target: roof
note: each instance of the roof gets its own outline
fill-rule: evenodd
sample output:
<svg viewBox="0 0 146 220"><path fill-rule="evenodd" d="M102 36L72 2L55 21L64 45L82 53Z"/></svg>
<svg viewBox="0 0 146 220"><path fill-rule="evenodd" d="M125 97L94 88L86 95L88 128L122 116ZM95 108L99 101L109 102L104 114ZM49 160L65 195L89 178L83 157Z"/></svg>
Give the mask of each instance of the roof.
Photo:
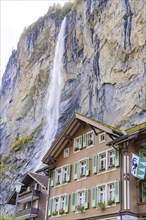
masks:
<svg viewBox="0 0 146 220"><path fill-rule="evenodd" d="M135 132L140 130L141 129L146 128L146 122L145 122L143 123L142 123L133 127L126 130L127 134L131 134Z"/></svg>
<svg viewBox="0 0 146 220"><path fill-rule="evenodd" d="M121 144L122 143L133 139L137 139L140 135L145 134L146 134L146 123L142 123L144 124L138 125L130 129L128 129L129 134L130 133L130 134L125 135L114 140L109 142L107 145L109 146L117 144ZM133 133L132 133L129 132L134 131Z"/></svg>
<svg viewBox="0 0 146 220"><path fill-rule="evenodd" d="M21 183L22 183L26 186L25 187L29 186L29 185L31 181L32 180L33 180L43 187L43 188L47 189L48 187L48 177L46 176L40 175L35 173L29 172L29 174L28 172L22 180ZM6 203L9 204L15 205L16 199L16 192L14 192L16 191L12 192L9 198L8 198ZM23 192L23 189L22 190Z"/></svg>
<svg viewBox="0 0 146 220"><path fill-rule="evenodd" d="M99 133L102 131L114 136L114 137L118 137L123 135L122 131L106 124L78 113L75 113L70 119L66 125L65 126L58 138L54 141L49 149L45 155L42 160L43 163L48 164L50 163L52 159L57 158L66 145L69 143L70 139L75 133L79 128L82 123L84 123L89 124L92 128L94 130L98 133Z"/></svg>

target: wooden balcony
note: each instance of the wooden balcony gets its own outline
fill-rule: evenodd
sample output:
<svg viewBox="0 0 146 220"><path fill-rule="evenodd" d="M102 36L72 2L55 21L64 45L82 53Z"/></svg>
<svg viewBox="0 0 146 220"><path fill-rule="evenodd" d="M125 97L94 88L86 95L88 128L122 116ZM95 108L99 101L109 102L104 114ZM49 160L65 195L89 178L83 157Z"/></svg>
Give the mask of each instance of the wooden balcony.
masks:
<svg viewBox="0 0 146 220"><path fill-rule="evenodd" d="M38 215L38 209L34 208L31 208L22 210L16 212L16 220L18 218L27 219L35 217L39 216Z"/></svg>
<svg viewBox="0 0 146 220"><path fill-rule="evenodd" d="M30 191L26 191L20 194L19 194L18 198L18 202L21 203L26 203L27 202L36 200L40 198L40 191L32 190Z"/></svg>
<svg viewBox="0 0 146 220"><path fill-rule="evenodd" d="M141 214L145 214L146 212L146 202L144 203L138 203L138 213Z"/></svg>

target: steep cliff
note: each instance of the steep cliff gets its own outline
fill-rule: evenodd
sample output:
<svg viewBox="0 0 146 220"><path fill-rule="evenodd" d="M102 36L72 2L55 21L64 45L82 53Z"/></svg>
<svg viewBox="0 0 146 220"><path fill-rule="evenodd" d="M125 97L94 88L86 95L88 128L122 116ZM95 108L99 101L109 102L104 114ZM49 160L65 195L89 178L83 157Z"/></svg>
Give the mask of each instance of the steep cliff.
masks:
<svg viewBox="0 0 146 220"><path fill-rule="evenodd" d="M144 24L145 20L144 13L144 0L78 0L71 11L67 16L67 22L65 31L65 44L63 60L63 71L64 85L61 95L61 101L59 107L59 119L58 132L75 111L76 111L117 127L123 129L146 121L146 80L145 41ZM6 188L6 192L10 192L13 188L13 183L10 187L9 182L21 177L26 172L34 169L49 145L44 141L48 123L47 118L47 103L49 91L50 74L53 63L55 47L61 23L61 19L50 19L49 12L29 27L23 32L18 43L17 50L13 51L8 63L3 79L1 91L0 110L1 119L0 122L1 144L2 161L1 166L2 170L1 174L2 188ZM1 196L1 204L4 204L3 194Z"/></svg>

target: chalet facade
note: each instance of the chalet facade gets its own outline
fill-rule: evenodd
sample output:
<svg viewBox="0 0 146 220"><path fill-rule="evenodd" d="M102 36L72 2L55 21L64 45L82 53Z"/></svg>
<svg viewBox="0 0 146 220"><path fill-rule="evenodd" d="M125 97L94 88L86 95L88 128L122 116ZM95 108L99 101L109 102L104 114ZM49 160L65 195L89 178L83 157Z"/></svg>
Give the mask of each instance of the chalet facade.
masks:
<svg viewBox="0 0 146 220"><path fill-rule="evenodd" d="M27 187L34 186L35 182L39 183L39 190L42 194L42 197L35 192L30 198L25 190L19 194L19 201L17 209L17 217L21 217L32 220L48 220L52 219L57 220L99 220L146 220L146 164L143 168L144 173L142 178L136 177L136 172L139 168L141 176L142 169L133 159L133 155L140 159L146 163L146 122L124 132L110 126L77 113L72 117L69 121L59 136L54 142L41 161L45 164L37 172L43 172L48 176L43 176L46 182L44 186L43 180L38 182L39 174L27 174L23 181ZM9 203L15 202L14 194ZM29 213L26 213L26 206L29 210ZM34 213L34 210L37 206L37 213ZM30 200L32 205L27 207ZM48 186L48 193L46 190Z"/></svg>
<svg viewBox="0 0 146 220"><path fill-rule="evenodd" d="M47 203L46 205L47 198L48 178L48 177L40 175L33 173L28 173L21 182L25 185L22 188L22 189L18 196L18 201L16 209L15 219L20 219L30 220L28 219L35 220L42 220L46 218L45 215L47 215ZM7 202L8 204L15 205L16 203L16 192L14 192L11 196Z"/></svg>
<svg viewBox="0 0 146 220"><path fill-rule="evenodd" d="M79 114L75 114L73 118L70 120L58 139L53 144L43 159L43 163L48 164L48 173L50 177L50 189L48 213L48 219L56 219L79 220L83 219L122 220L132 220L145 219L146 214L145 185L146 180L140 181L130 174L131 152L138 154L139 149L145 156L146 146L146 124L141 125L145 127L142 132L133 136L130 134L124 135L121 131Z"/></svg>

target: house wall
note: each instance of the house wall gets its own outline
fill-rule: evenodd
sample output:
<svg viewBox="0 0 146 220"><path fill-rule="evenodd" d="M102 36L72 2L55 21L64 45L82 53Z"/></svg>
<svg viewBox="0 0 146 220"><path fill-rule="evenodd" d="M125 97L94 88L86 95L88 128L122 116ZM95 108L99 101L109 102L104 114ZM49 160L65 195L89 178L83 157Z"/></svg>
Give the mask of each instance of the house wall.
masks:
<svg viewBox="0 0 146 220"><path fill-rule="evenodd" d="M119 203L105 209L106 210L102 210L95 208L91 208L91 188L95 186L111 182L118 180L120 180L120 176L119 167L114 167L113 169L106 171L99 172L98 174L93 174L92 171L92 156L95 154L106 151L107 150L113 149L114 148L110 148L105 144L110 141L111 141L110 137L106 134L106 141L102 143L99 143L99 133L98 136L94 135L94 146L83 149L77 152L74 152L73 148L74 144L74 140L73 140L65 147L70 149L69 150L69 157L65 158L64 158L63 154L64 152L61 153L57 160L56 164L56 168L59 167L69 164L73 165L72 166L71 173L71 181L68 183L64 185L59 186L51 187L50 192L50 197L56 197L63 194L67 193L71 195L72 193L77 191L80 189L89 189L89 208L83 213L77 213L70 211L71 209L71 196L70 199L70 205L69 212L66 216L60 216L59 218L61 219L79 219L87 217L104 215L105 216L111 214L116 215L113 213L118 213L120 208ZM74 163L78 161L79 160L86 158L87 157L91 158L90 159L90 175L87 177L78 180L74 180ZM86 127L80 126L80 127L73 137L73 139L90 131L92 131L91 127L87 125L84 126ZM53 219L59 219L57 218L59 217L53 217Z"/></svg>

